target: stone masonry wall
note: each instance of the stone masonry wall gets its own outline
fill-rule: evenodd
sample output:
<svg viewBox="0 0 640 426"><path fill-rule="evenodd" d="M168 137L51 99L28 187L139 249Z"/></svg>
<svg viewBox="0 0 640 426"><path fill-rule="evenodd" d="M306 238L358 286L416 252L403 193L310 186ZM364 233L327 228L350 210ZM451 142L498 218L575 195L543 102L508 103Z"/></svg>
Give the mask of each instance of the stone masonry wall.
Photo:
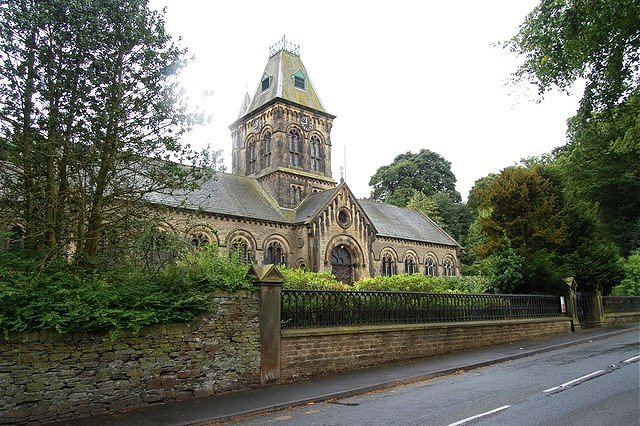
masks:
<svg viewBox="0 0 640 426"><path fill-rule="evenodd" d="M571 323L569 318L559 318L486 322L454 323L324 328L320 329L282 329L282 381L292 381L302 378L371 366L379 364L435 355L521 340L571 332Z"/></svg>
<svg viewBox="0 0 640 426"><path fill-rule="evenodd" d="M190 323L147 327L138 332L124 331L112 340L108 333L81 333L70 335L60 335L54 332L36 332L10 336L9 341L0 338L0 424L52 422L77 417L122 411L156 403L194 398L256 385L260 383L260 336L258 318L258 295L247 292L239 292L233 295L221 294L214 296L215 311Z"/></svg>
<svg viewBox="0 0 640 426"><path fill-rule="evenodd" d="M604 324L609 325L622 324L636 322L634 323L640 322L640 312L628 312L624 313L606 313L604 316Z"/></svg>

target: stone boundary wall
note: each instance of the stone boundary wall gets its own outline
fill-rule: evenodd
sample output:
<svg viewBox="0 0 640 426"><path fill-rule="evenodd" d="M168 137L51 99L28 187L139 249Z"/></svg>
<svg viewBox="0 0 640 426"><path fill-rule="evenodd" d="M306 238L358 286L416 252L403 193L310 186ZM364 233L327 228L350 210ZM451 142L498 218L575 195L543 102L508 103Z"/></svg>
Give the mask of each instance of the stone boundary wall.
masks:
<svg viewBox="0 0 640 426"><path fill-rule="evenodd" d="M604 325L610 325L621 324L635 322L640 322L640 312L627 312L625 313L606 313L604 316Z"/></svg>
<svg viewBox="0 0 640 426"><path fill-rule="evenodd" d="M137 332L123 331L113 340L108 333L79 333L71 335L61 335L54 332L35 332L12 336L7 341L0 337L0 424L25 423L43 423L79 417L124 411L152 404L205 396L260 384L260 336L258 316L258 295L250 292L240 292L230 295L225 293L213 295L214 311L190 323L146 327Z"/></svg>
<svg viewBox="0 0 640 426"><path fill-rule="evenodd" d="M298 329L282 329L282 354L281 377L282 381L294 381L301 378L372 366L384 363L400 361L442 354L485 346L501 344L519 340L532 339L571 332L571 320L565 317L538 319L426 324Z"/></svg>

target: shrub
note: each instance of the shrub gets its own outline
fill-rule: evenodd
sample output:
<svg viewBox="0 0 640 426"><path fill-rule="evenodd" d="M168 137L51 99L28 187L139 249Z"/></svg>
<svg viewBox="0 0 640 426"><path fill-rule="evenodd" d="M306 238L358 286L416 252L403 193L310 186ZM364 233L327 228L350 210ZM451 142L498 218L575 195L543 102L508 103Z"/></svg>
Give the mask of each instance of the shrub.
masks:
<svg viewBox="0 0 640 426"><path fill-rule="evenodd" d="M425 276L419 273L409 275L404 274L388 276L379 276L368 278L363 278L354 285L355 289L361 291L393 291L416 292L432 292L437 293L446 292L450 290L445 283L446 279L438 277Z"/></svg>
<svg viewBox="0 0 640 426"><path fill-rule="evenodd" d="M336 280L335 276L329 272L312 272L301 269L290 269L284 266L280 266L279 269L285 277L285 281L283 284L283 288L288 289L299 289L322 290L347 290L351 289L349 286Z"/></svg>
<svg viewBox="0 0 640 426"><path fill-rule="evenodd" d="M225 253L220 253L216 244L208 244L200 251L189 251L179 263L171 269L176 269L180 272L188 275L192 283L199 283L203 285L211 291L216 289L231 292L239 290L253 290L254 287L251 280L246 277L251 266L244 264L238 253L235 253L230 256Z"/></svg>
<svg viewBox="0 0 640 426"><path fill-rule="evenodd" d="M484 293L487 289L486 278L479 276L466 276L444 277L425 276L421 274L417 273L412 275L407 275L379 276L371 278L364 278L354 285L355 290L386 291L430 292L435 293L447 293L451 292L460 293Z"/></svg>
<svg viewBox="0 0 640 426"><path fill-rule="evenodd" d="M231 291L254 288L250 280L245 277L249 268L237 259L217 254L216 246L209 246L200 252L187 254L184 259L159 271L151 272L126 265L106 271L92 272L74 268L62 261L39 265L37 260L21 258L18 254L0 253L0 329L6 337L10 332L45 329L54 329L61 333L69 333L77 331L134 329L153 324L190 321L211 308L211 293L216 290Z"/></svg>
<svg viewBox="0 0 640 426"><path fill-rule="evenodd" d="M340 282L329 272L311 272L300 269L290 269L283 266L279 269L286 278L282 288L289 289L338 290L371 291L434 292L439 293L451 292L460 293L483 293L487 291L487 279L482 276L465 276L443 277L424 276L418 273L411 275L404 274L388 276L367 277L360 280L351 286Z"/></svg>
<svg viewBox="0 0 640 426"><path fill-rule="evenodd" d="M625 275L621 282L613 288L611 294L615 296L640 296L640 250L630 255L623 265Z"/></svg>

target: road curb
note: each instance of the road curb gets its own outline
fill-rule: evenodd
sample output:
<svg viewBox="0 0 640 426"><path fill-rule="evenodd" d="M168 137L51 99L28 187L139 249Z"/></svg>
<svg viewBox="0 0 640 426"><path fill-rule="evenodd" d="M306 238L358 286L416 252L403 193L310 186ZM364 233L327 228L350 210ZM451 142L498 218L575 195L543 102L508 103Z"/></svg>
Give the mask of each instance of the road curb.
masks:
<svg viewBox="0 0 640 426"><path fill-rule="evenodd" d="M499 363L523 358L555 350L587 343L640 330L640 326L626 329L611 331L571 341L543 347L511 355L498 357L483 361L430 372L391 380L387 380L369 385L356 387L339 391L288 401L284 403L277 404L245 410L221 416L215 416L179 424L183 426L193 426L206 425L218 421L225 421L255 415L268 413L291 407L335 399L341 399L378 390L382 390L394 387L445 376L462 370L467 371Z"/></svg>

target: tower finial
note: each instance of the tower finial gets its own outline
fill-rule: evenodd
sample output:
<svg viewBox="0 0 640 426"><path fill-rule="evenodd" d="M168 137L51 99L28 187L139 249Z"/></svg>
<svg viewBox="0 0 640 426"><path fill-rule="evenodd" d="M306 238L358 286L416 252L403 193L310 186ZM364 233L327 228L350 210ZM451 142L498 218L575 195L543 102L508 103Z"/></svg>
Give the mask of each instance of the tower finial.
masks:
<svg viewBox="0 0 640 426"><path fill-rule="evenodd" d="M297 56L300 56L300 44L297 45L291 42L286 40L286 36L283 35L282 39L277 42L273 45L269 47L269 57L271 57L283 50L287 51Z"/></svg>

